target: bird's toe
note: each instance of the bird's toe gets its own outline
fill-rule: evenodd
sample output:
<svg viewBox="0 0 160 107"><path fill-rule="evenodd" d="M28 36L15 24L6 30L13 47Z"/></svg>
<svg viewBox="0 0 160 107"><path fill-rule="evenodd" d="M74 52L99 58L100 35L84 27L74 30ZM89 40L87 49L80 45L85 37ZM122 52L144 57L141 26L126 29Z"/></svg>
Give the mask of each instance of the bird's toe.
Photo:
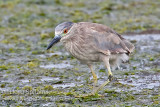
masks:
<svg viewBox="0 0 160 107"><path fill-rule="evenodd" d="M109 74L108 78L110 82L111 81L113 80L113 75Z"/></svg>

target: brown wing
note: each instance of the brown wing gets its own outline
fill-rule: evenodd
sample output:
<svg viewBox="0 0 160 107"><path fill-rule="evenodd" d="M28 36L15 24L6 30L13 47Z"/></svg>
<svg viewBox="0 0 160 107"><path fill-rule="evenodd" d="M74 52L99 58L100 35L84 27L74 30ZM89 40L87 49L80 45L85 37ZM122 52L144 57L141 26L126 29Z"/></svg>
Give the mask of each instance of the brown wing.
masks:
<svg viewBox="0 0 160 107"><path fill-rule="evenodd" d="M109 28L106 26L100 24L84 22L82 22L78 24L83 28L85 28L85 32L89 37L89 39L93 42L95 43L92 43L97 50L98 51L108 55L111 53L112 54L124 53L128 54L132 52L134 50L134 46L128 41L125 39L120 35L113 30Z"/></svg>

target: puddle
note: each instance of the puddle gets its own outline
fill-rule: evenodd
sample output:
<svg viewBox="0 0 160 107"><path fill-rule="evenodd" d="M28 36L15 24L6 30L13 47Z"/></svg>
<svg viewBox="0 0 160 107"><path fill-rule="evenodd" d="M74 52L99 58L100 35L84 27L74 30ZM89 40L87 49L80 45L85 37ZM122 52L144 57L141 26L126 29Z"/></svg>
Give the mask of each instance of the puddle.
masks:
<svg viewBox="0 0 160 107"><path fill-rule="evenodd" d="M44 58L45 58L47 57L43 54L39 55L37 55L37 57Z"/></svg>
<svg viewBox="0 0 160 107"><path fill-rule="evenodd" d="M160 87L160 75L153 75L151 74L147 76L136 75L134 76L128 76L127 80L121 79L119 79L119 82L123 84L135 86L130 88L132 89L130 90L137 90L148 89L152 89Z"/></svg>
<svg viewBox="0 0 160 107"><path fill-rule="evenodd" d="M55 107L55 104L53 103L49 103L51 102L44 104L43 103L42 107L49 107L54 105Z"/></svg>
<svg viewBox="0 0 160 107"><path fill-rule="evenodd" d="M131 36L133 35L129 36L125 36L127 35L123 36L125 39L134 40L140 41L143 40L143 41L146 40L160 40L160 35L158 34L146 34L142 35L135 35Z"/></svg>
<svg viewBox="0 0 160 107"><path fill-rule="evenodd" d="M66 64L62 63L60 64L54 64L44 65L40 65L41 68L49 69L56 68L60 69L65 68L73 68L73 66L69 64Z"/></svg>
<svg viewBox="0 0 160 107"><path fill-rule="evenodd" d="M11 88L0 88L0 93L4 93L11 90L9 89Z"/></svg>
<svg viewBox="0 0 160 107"><path fill-rule="evenodd" d="M41 81L50 81L59 80L58 76L57 78L51 77L42 77Z"/></svg>
<svg viewBox="0 0 160 107"><path fill-rule="evenodd" d="M67 52L61 53L63 52L55 52L53 53L46 53L45 55L49 57L56 55L60 55L58 56L65 55L69 55L69 53Z"/></svg>
<svg viewBox="0 0 160 107"><path fill-rule="evenodd" d="M71 83L67 83L65 84L57 84L53 85L53 88L57 88L60 87L64 88L71 87L80 86L82 84Z"/></svg>
<svg viewBox="0 0 160 107"><path fill-rule="evenodd" d="M16 82L11 79L4 79L0 81L0 83L13 83Z"/></svg>
<svg viewBox="0 0 160 107"><path fill-rule="evenodd" d="M24 83L28 83L30 81L28 80L19 80Z"/></svg>
<svg viewBox="0 0 160 107"><path fill-rule="evenodd" d="M69 55L69 53L67 52L61 53L63 52L56 52L52 53L48 53L37 55L36 56L38 57L45 58L57 55L60 56L65 55Z"/></svg>

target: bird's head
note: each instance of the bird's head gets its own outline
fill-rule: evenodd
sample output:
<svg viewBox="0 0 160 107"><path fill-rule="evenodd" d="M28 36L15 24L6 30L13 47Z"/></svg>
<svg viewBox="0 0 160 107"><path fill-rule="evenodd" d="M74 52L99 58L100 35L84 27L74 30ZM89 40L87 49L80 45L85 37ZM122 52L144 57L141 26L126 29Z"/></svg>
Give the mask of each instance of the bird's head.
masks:
<svg viewBox="0 0 160 107"><path fill-rule="evenodd" d="M67 35L67 34L70 30L71 26L72 28L73 23L71 22L64 22L56 26L55 31L55 36L49 45L48 44L47 50L51 48L54 44L60 41L60 39L66 35Z"/></svg>

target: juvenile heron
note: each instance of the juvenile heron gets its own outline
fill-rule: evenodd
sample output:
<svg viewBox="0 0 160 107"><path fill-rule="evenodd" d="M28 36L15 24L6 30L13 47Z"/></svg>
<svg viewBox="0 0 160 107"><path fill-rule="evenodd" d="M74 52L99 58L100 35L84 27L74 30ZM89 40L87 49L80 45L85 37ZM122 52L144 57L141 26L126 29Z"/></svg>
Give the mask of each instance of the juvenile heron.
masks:
<svg viewBox="0 0 160 107"><path fill-rule="evenodd" d="M104 25L95 23L85 22L74 23L70 22L64 22L60 24L55 28L55 36L49 45L48 44L47 50L51 48L54 44L58 42L62 42L67 51L81 62L85 64L87 64L90 69L93 76L94 82L94 86L97 84L97 77L92 67L93 62L104 62L105 65L108 71L108 79L103 84L98 87L94 87L92 92L93 95L101 89L107 84L111 81L113 76L111 71L110 66L119 66L120 63L123 62L127 61L128 59L129 54L134 51L134 45L125 39L119 34L115 32L115 31Z"/></svg>

